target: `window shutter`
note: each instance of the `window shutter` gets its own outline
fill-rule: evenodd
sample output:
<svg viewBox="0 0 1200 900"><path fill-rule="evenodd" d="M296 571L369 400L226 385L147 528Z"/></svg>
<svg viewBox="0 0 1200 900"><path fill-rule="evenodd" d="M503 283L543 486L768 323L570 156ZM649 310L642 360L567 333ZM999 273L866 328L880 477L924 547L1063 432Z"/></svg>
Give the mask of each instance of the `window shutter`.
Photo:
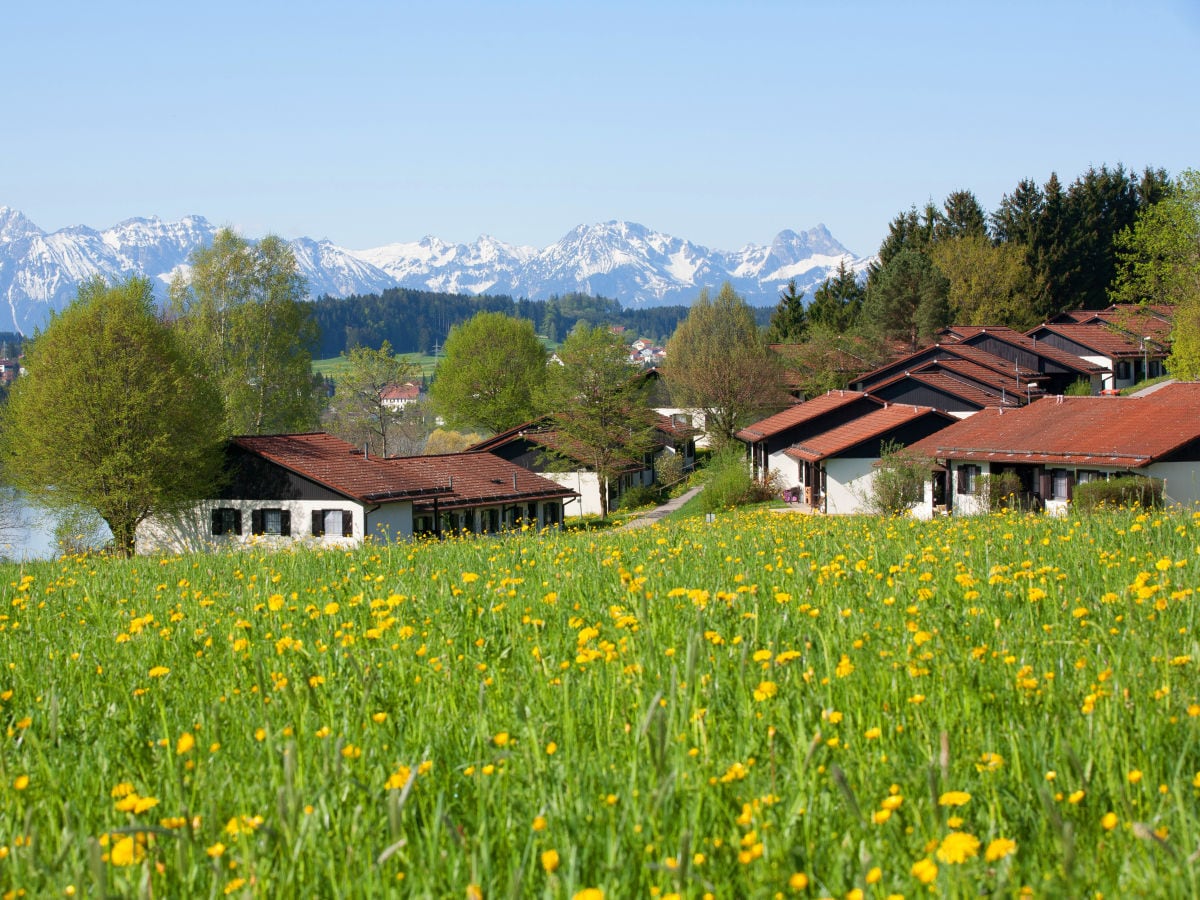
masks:
<svg viewBox="0 0 1200 900"><path fill-rule="evenodd" d="M324 532L324 511L318 509L311 512L311 531L312 535L318 537L323 536Z"/></svg>
<svg viewBox="0 0 1200 900"><path fill-rule="evenodd" d="M1069 501L1073 500L1073 489L1075 484L1076 478L1074 473L1068 473L1067 480L1066 499Z"/></svg>
<svg viewBox="0 0 1200 900"><path fill-rule="evenodd" d="M263 514L261 509L254 509L252 512L252 535L261 535L264 533Z"/></svg>
<svg viewBox="0 0 1200 900"><path fill-rule="evenodd" d="M211 533L214 537L223 534L221 509L213 509L211 512Z"/></svg>
<svg viewBox="0 0 1200 900"><path fill-rule="evenodd" d="M962 494L966 493L967 489L968 471L969 467L961 465L956 469L957 483L957 493Z"/></svg>
<svg viewBox="0 0 1200 900"><path fill-rule="evenodd" d="M240 509L234 509L234 522L233 533L240 536L242 533L242 514Z"/></svg>
<svg viewBox="0 0 1200 900"><path fill-rule="evenodd" d="M345 537L353 537L354 532L353 527L353 511L345 509L342 513L342 535Z"/></svg>
<svg viewBox="0 0 1200 900"><path fill-rule="evenodd" d="M280 533L284 536L291 536L291 519L289 510L281 510L281 528Z"/></svg>
<svg viewBox="0 0 1200 900"><path fill-rule="evenodd" d="M1052 493L1052 477L1051 473L1043 471L1040 477L1040 493L1043 501L1050 498Z"/></svg>

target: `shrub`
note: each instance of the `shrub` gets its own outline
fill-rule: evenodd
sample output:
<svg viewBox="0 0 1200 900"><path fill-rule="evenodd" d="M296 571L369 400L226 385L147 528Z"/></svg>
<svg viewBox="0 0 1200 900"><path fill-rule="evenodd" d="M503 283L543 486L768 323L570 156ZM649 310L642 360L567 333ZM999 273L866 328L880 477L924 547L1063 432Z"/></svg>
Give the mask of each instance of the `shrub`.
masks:
<svg viewBox="0 0 1200 900"><path fill-rule="evenodd" d="M1080 378L1067 387L1064 392L1066 396L1090 396L1092 392L1090 380L1084 378Z"/></svg>
<svg viewBox="0 0 1200 900"><path fill-rule="evenodd" d="M1022 491L1020 477L1014 472L1009 471L998 474L979 476L977 480L977 493L984 512L989 513L1019 508Z"/></svg>
<svg viewBox="0 0 1200 900"><path fill-rule="evenodd" d="M868 513L886 516L903 515L923 499L925 482L929 477L931 466L930 460L909 452L897 443L885 443L881 450L880 462L869 488L861 499Z"/></svg>
<svg viewBox="0 0 1200 900"><path fill-rule="evenodd" d="M1072 502L1075 509L1083 513L1091 512L1099 508L1130 507L1136 505L1142 507L1158 507L1163 505L1163 480L1136 476L1123 476L1103 481L1093 481L1078 485L1074 489Z"/></svg>
<svg viewBox="0 0 1200 900"><path fill-rule="evenodd" d="M660 496L659 492L655 487L638 485L628 489L620 496L619 509L630 510L658 503Z"/></svg>
<svg viewBox="0 0 1200 900"><path fill-rule="evenodd" d="M708 474L705 489L701 495L703 511L710 512L767 500L779 495L782 490L777 478L773 477L764 482L755 481L740 450L733 448L728 448L713 455L707 469Z"/></svg>

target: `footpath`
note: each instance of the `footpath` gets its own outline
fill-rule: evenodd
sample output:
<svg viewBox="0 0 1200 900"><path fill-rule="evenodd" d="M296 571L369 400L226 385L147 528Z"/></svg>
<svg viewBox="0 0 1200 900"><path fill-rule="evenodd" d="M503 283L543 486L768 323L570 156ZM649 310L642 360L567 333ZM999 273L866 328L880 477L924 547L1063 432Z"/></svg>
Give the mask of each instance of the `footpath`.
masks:
<svg viewBox="0 0 1200 900"><path fill-rule="evenodd" d="M688 490L679 496L638 516L622 525L618 530L628 530L646 527L654 524L679 509L704 488L703 484Z"/></svg>

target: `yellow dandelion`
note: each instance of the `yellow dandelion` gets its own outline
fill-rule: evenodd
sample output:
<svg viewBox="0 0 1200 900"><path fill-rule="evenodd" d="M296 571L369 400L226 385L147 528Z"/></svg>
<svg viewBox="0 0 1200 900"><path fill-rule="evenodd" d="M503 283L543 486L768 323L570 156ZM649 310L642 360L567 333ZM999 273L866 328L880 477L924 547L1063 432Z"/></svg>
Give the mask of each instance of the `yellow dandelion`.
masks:
<svg viewBox="0 0 1200 900"><path fill-rule="evenodd" d="M956 807L964 805L971 800L971 795L964 791L949 791L944 793L939 798L937 803L941 806Z"/></svg>
<svg viewBox="0 0 1200 900"><path fill-rule="evenodd" d="M1015 853L1016 849L1016 844L1013 840L1001 837L993 840L989 843L985 851L985 860L989 862L995 862Z"/></svg>
<svg viewBox="0 0 1200 900"><path fill-rule="evenodd" d="M547 873L552 873L559 867L560 861L560 857L558 853L555 849L547 849L541 853L540 859L543 870Z"/></svg>
<svg viewBox="0 0 1200 900"><path fill-rule="evenodd" d="M1127 774L1127 779L1130 784L1138 784L1143 779L1143 774L1140 770L1134 769Z"/></svg>
<svg viewBox="0 0 1200 900"><path fill-rule="evenodd" d="M155 666L150 669L148 673L149 677L154 678L160 678L166 676L170 671L169 667L161 666Z"/></svg>
<svg viewBox="0 0 1200 900"><path fill-rule="evenodd" d="M14 790L22 791L28 788L30 781L29 775L23 774L16 777L13 783Z"/></svg>
<svg viewBox="0 0 1200 900"><path fill-rule="evenodd" d="M953 832L945 837L936 851L937 858L946 864L958 864L962 863L978 854L980 843L979 839L973 835L963 832Z"/></svg>
<svg viewBox="0 0 1200 900"><path fill-rule="evenodd" d="M914 863L911 868L911 874L919 881L923 884L930 884L937 878L938 872L938 867L933 861L926 857L919 860Z"/></svg>
<svg viewBox="0 0 1200 900"><path fill-rule="evenodd" d="M498 747L502 748L508 745L511 739L508 732L501 731L495 734L493 738L493 743Z"/></svg>
<svg viewBox="0 0 1200 900"><path fill-rule="evenodd" d="M532 823L532 829L536 832L540 832L546 829L548 824L547 819L543 816L539 815L535 817Z"/></svg>
<svg viewBox="0 0 1200 900"><path fill-rule="evenodd" d="M179 738L176 744L176 754L181 755L186 753L193 749L195 742L194 735L190 732L184 732Z"/></svg>
<svg viewBox="0 0 1200 900"><path fill-rule="evenodd" d="M1107 832L1113 830L1118 824L1118 817L1114 812L1110 811L1101 817L1100 824Z"/></svg>
<svg viewBox="0 0 1200 900"><path fill-rule="evenodd" d="M760 703L776 696L778 692L778 687L776 682L765 680L760 682L753 692L754 699Z"/></svg>

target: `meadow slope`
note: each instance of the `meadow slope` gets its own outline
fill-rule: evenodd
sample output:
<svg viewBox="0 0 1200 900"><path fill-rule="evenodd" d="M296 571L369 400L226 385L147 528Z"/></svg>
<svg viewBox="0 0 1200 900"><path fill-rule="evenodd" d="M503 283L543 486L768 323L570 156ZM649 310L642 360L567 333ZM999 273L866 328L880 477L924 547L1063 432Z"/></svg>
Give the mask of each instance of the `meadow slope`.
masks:
<svg viewBox="0 0 1200 900"><path fill-rule="evenodd" d="M1196 641L1200 514L1133 511L1081 518L1005 517L919 521L783 516L762 511L617 533L553 534L366 547L352 552L308 550L115 560L87 557L1 568L0 593L0 896L263 896L604 897L949 896L1197 896L1200 840L1200 648Z"/></svg>

